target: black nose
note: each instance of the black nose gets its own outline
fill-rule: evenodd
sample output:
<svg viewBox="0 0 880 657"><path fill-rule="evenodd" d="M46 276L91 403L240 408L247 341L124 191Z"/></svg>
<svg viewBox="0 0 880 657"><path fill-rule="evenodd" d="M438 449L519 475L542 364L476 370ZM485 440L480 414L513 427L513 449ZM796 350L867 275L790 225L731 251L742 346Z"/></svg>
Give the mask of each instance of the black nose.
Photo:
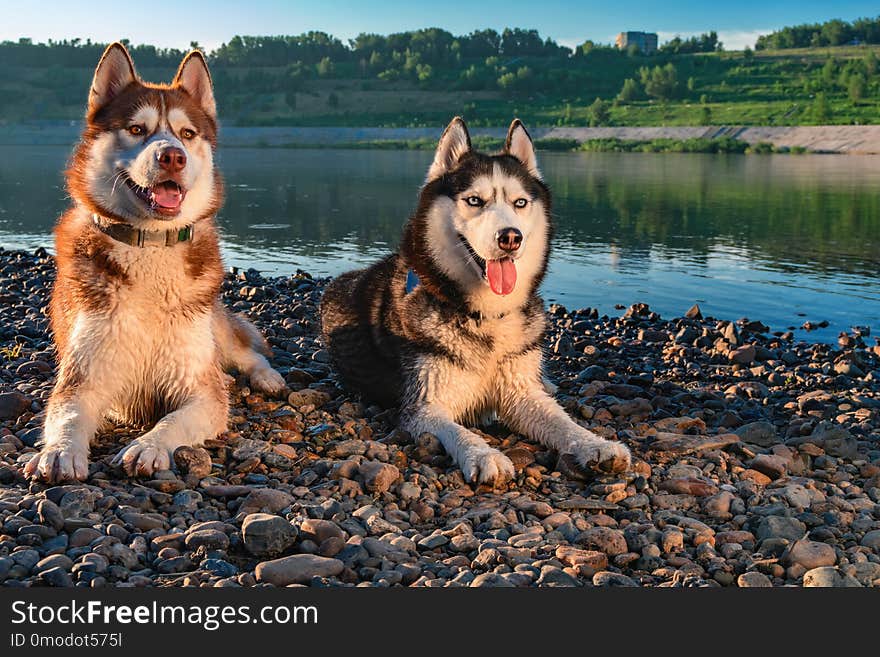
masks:
<svg viewBox="0 0 880 657"><path fill-rule="evenodd" d="M523 236L520 230L510 227L499 230L497 238L499 247L503 250L510 252L516 251L520 246L522 242Z"/></svg>
<svg viewBox="0 0 880 657"><path fill-rule="evenodd" d="M187 159L185 153L180 149L176 147L166 147L158 152L157 156L158 162L161 168L171 173L175 173L179 172L185 167Z"/></svg>

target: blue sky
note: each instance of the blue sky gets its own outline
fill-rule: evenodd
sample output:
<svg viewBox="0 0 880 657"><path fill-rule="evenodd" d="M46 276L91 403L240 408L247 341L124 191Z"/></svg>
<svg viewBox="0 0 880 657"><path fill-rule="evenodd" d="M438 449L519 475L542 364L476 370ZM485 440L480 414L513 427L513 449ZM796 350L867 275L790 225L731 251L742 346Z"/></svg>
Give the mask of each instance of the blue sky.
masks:
<svg viewBox="0 0 880 657"><path fill-rule="evenodd" d="M767 1L737 0L723 2L568 0L490 0L380 1L328 0L307 2L270 0L216 0L208 3L183 0L156 0L134 3L122 1L0 0L0 40L30 37L37 41L77 37L106 41L127 38L136 43L151 43L159 46L185 48L194 40L211 50L236 34L295 34L310 30L323 30L346 40L361 32L385 33L425 27L441 27L460 34L487 27L532 27L566 45L575 45L587 39L609 43L620 30L645 30L658 32L662 41L678 34L685 36L715 29L729 49L753 44L757 35L787 25L838 18L849 19L880 14L880 3L840 0Z"/></svg>

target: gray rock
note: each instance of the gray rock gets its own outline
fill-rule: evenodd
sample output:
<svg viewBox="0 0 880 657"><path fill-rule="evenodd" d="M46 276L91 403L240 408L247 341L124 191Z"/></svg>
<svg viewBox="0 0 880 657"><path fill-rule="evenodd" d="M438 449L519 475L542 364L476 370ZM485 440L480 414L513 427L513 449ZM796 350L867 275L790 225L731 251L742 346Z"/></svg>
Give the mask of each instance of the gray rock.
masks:
<svg viewBox="0 0 880 657"><path fill-rule="evenodd" d="M838 425L833 425L827 422L823 422L818 425L810 437L810 441L823 447L827 454L837 457L854 459L858 454L858 443L851 433L843 427Z"/></svg>
<svg viewBox="0 0 880 657"><path fill-rule="evenodd" d="M195 550L201 547L211 550L226 550L229 546L229 538L224 532L213 529L202 529L196 531L188 532L185 539L185 544L188 550Z"/></svg>
<svg viewBox="0 0 880 657"><path fill-rule="evenodd" d="M559 568L551 566L542 566L540 576L536 583L540 587L576 587L580 585L577 579Z"/></svg>
<svg viewBox="0 0 880 657"><path fill-rule="evenodd" d="M73 561L67 556L62 554L45 557L32 567L32 574L37 575L44 571L54 568L60 568L66 571L70 570L73 565Z"/></svg>
<svg viewBox="0 0 880 657"><path fill-rule="evenodd" d="M247 516L242 525L242 535L245 548L252 554L259 557L279 555L286 551L296 540L298 533L297 528L284 518L279 516L262 513L255 513Z"/></svg>
<svg viewBox="0 0 880 657"><path fill-rule="evenodd" d="M257 581L272 584L276 586L285 586L296 583L301 584L310 582L313 577L332 577L341 573L345 566L342 560L307 554L297 554L258 564L255 571Z"/></svg>
<svg viewBox="0 0 880 657"><path fill-rule="evenodd" d="M756 537L760 541L770 538L781 538L793 542L803 537L806 532L806 526L800 521L794 518L779 516L767 516L760 521L756 531Z"/></svg>
<svg viewBox="0 0 880 657"><path fill-rule="evenodd" d="M37 509L38 517L41 523L60 531L64 526L64 517L59 507L54 503L46 498L37 502Z"/></svg>
<svg viewBox="0 0 880 657"><path fill-rule="evenodd" d="M826 566L810 570L804 575L803 584L804 587L862 587L861 583L855 578L849 575L842 573L838 568Z"/></svg>
<svg viewBox="0 0 880 657"><path fill-rule="evenodd" d="M69 588L74 586L74 583L71 574L61 567L54 567L40 573L39 578L41 580L50 586L62 588Z"/></svg>
<svg viewBox="0 0 880 657"><path fill-rule="evenodd" d="M758 445L762 447L768 447L781 442L776 430L773 424L767 421L759 421L746 424L738 428L735 432L740 438L742 442Z"/></svg>
<svg viewBox="0 0 880 657"><path fill-rule="evenodd" d="M868 531L863 537L860 542L861 545L870 548L876 552L880 553L880 529L876 530Z"/></svg>
<svg viewBox="0 0 880 657"><path fill-rule="evenodd" d="M802 539L796 541L788 547L781 557L782 564L786 566L800 565L807 570L818 568L824 566L833 566L837 561L837 556L833 547L824 543Z"/></svg>
<svg viewBox="0 0 880 657"><path fill-rule="evenodd" d="M740 575L737 579L737 585L742 588L761 588L772 587L771 581L765 574L755 571L750 571Z"/></svg>
<svg viewBox="0 0 880 657"><path fill-rule="evenodd" d="M597 587L636 587L639 585L632 579L625 575L608 571L602 571L597 573L593 577L593 584Z"/></svg>
<svg viewBox="0 0 880 657"><path fill-rule="evenodd" d="M517 586L500 574L493 572L478 574L470 583L469 587L497 587L512 588Z"/></svg>

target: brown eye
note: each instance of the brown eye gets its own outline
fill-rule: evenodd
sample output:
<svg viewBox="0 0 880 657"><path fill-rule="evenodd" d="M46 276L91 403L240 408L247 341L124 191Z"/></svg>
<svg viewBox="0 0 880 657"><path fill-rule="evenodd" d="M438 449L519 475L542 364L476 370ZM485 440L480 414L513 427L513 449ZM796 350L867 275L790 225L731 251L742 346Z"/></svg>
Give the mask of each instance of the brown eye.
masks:
<svg viewBox="0 0 880 657"><path fill-rule="evenodd" d="M468 205L474 207L481 207L484 205L484 201L479 196L473 195L466 198L465 200Z"/></svg>
<svg viewBox="0 0 880 657"><path fill-rule="evenodd" d="M196 136L196 132L192 129L188 128L181 129L181 137L188 140L192 139Z"/></svg>
<svg viewBox="0 0 880 657"><path fill-rule="evenodd" d="M129 134L133 136L139 136L144 135L146 131L144 126L139 124L134 124L136 125L131 125L128 129Z"/></svg>
<svg viewBox="0 0 880 657"><path fill-rule="evenodd" d="M513 204L515 208L521 209L526 207L527 203L528 205L528 200L525 198L520 198L515 200Z"/></svg>

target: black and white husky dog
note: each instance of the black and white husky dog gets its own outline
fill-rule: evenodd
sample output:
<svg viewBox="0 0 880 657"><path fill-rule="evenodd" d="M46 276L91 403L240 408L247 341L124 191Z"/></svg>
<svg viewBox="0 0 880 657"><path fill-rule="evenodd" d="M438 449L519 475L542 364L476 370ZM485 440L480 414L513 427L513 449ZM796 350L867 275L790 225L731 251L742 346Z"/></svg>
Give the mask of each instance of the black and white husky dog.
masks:
<svg viewBox="0 0 880 657"><path fill-rule="evenodd" d="M323 336L343 385L384 406L400 405L400 426L416 437L426 431L436 436L470 482L498 482L514 476L513 462L465 426L493 413L511 429L562 453L572 453L581 465L613 472L628 468L631 454L623 444L603 439L576 423L546 391L542 378L542 342L546 322L543 303L537 291L547 266L551 233L551 196L538 168L532 140L519 119L510 125L503 153L491 156L473 151L465 122L456 117L444 131L420 195L418 207L406 226L399 251L368 268L339 275L326 289L321 310Z"/></svg>

